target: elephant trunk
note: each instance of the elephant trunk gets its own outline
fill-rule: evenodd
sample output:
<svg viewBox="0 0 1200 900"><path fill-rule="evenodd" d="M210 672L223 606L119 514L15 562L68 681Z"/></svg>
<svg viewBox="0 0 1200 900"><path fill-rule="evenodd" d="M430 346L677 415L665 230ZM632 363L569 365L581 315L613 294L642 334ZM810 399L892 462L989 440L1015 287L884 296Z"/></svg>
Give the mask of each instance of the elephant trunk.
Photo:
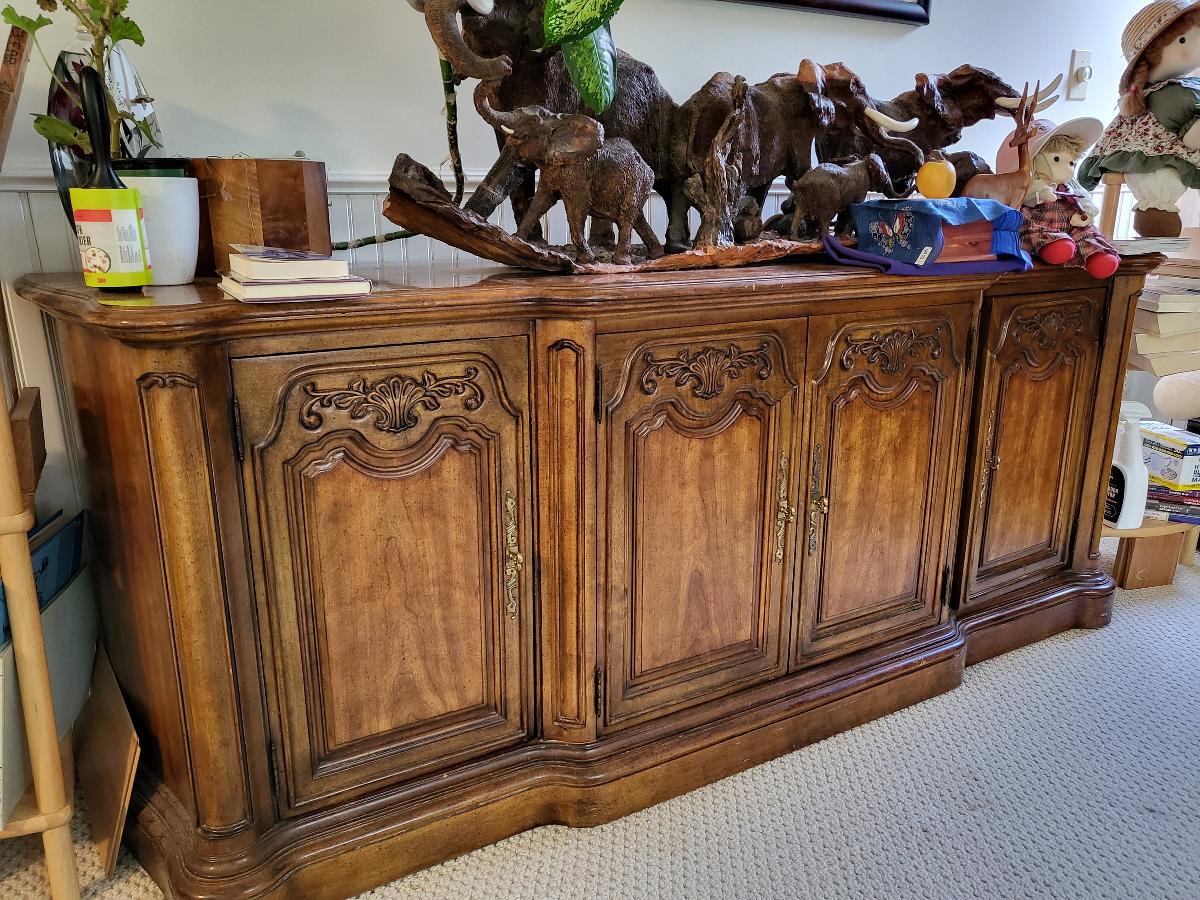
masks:
<svg viewBox="0 0 1200 900"><path fill-rule="evenodd" d="M505 56L485 58L473 51L466 43L458 19L459 10L465 5L464 0L425 0L424 13L428 29L442 57L450 63L456 73L463 76L476 78L482 81L492 81L506 78L512 71L511 60ZM484 7L481 0L473 0L470 7L490 9L490 4Z"/></svg>
<svg viewBox="0 0 1200 900"><path fill-rule="evenodd" d="M868 167L872 175L875 189L882 193L889 199L897 200L906 198L913 191L912 178L910 184L906 190L897 190L891 176L881 158L876 154L872 154L863 161Z"/></svg>
<svg viewBox="0 0 1200 900"><path fill-rule="evenodd" d="M475 92L475 105L481 117L489 124L506 134L511 135L516 128L518 116L513 112L504 112L495 110L491 103L489 85L480 83Z"/></svg>

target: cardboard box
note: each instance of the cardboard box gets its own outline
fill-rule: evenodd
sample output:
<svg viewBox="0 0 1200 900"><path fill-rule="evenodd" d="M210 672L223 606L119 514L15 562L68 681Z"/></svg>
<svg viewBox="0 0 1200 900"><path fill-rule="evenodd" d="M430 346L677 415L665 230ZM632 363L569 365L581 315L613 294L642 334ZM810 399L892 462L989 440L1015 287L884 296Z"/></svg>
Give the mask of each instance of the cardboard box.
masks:
<svg viewBox="0 0 1200 900"><path fill-rule="evenodd" d="M97 623L93 589L88 571L86 567L51 601L41 615L57 728L60 739L68 733L83 708L90 691L97 636ZM31 782L31 773L24 720L17 681L13 644L7 642L0 650L0 829L7 825L9 817Z"/></svg>
<svg viewBox="0 0 1200 900"><path fill-rule="evenodd" d="M1152 482L1174 491L1189 491L1200 490L1200 434L1195 434L1164 423L1150 421L1141 423L1144 456Z"/></svg>
<svg viewBox="0 0 1200 900"><path fill-rule="evenodd" d="M213 158L193 159L187 171L199 180L201 203L201 245L198 274L210 275L228 270L229 245L235 243L310 251L328 255L332 253L327 179L324 162L296 159Z"/></svg>

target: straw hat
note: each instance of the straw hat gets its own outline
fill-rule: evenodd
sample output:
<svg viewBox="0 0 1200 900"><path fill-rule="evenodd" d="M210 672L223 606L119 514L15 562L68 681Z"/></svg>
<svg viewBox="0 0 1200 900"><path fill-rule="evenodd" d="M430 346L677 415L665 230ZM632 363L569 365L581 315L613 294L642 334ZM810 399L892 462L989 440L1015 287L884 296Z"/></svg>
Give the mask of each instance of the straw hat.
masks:
<svg viewBox="0 0 1200 900"><path fill-rule="evenodd" d="M1061 136L1068 137L1081 144L1085 150L1097 142L1104 131L1104 124L1098 119L1088 117L1071 120L1058 127L1048 119L1037 119L1032 125L1035 134L1028 143L1029 154L1032 159L1052 138ZM1009 144L1017 132L1013 131L1004 141L998 154L995 171L999 174L1015 172L1019 167L1018 150Z"/></svg>
<svg viewBox="0 0 1200 900"><path fill-rule="evenodd" d="M1145 7L1135 15L1124 31L1122 39L1122 51L1128 64L1121 78L1120 90L1123 95L1129 88L1132 75L1141 55L1151 43L1186 13L1200 6L1200 0L1156 0Z"/></svg>

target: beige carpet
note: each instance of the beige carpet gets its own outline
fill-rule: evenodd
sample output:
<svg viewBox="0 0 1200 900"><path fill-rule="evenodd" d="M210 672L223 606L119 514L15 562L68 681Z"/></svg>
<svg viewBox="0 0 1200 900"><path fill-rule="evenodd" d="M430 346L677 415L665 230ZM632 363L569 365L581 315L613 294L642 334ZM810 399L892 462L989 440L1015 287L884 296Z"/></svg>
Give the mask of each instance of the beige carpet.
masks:
<svg viewBox="0 0 1200 900"><path fill-rule="evenodd" d="M363 895L372 898L762 898L947 898L1074 898L1123 900L1200 898L1200 568L1181 569L1174 587L1119 594L1113 626L1097 632L1072 632L972 668L960 689L614 823L587 831L550 826L526 833ZM42 897L45 876L36 839L0 843L0 897ZM155 886L125 853L115 882L100 883L96 855L77 826L78 853L87 896L110 898L158 897Z"/></svg>

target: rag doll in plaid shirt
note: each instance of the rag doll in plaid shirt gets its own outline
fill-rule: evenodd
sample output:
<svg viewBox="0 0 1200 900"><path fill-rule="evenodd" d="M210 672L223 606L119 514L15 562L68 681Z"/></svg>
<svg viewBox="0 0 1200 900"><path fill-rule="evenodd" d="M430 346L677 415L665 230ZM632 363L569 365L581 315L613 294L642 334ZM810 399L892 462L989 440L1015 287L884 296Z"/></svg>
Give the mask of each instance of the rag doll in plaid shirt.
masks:
<svg viewBox="0 0 1200 900"><path fill-rule="evenodd" d="M1114 274L1121 263L1117 251L1094 224L1098 211L1089 194L1076 180L1075 168L1087 147L1070 135L1058 134L1052 136L1037 150L1032 163L1033 181L1022 210L1025 216L1022 237L1025 249L1051 264L1085 268L1094 277L1104 279Z"/></svg>

